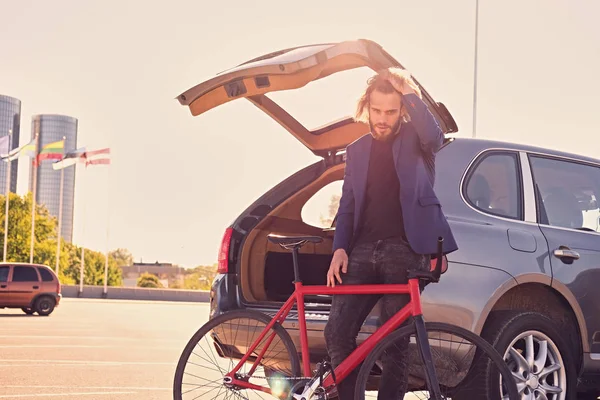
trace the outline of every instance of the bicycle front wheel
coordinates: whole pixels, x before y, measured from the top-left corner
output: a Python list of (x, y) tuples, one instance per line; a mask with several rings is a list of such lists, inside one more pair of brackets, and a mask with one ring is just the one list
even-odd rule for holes
[[(286, 330), (277, 322), (261, 340), (248, 359), (236, 374), (236, 379), (254, 385), (256, 389), (249, 389), (243, 385), (232, 385), (223, 378), (232, 371), (271, 321), (271, 317), (259, 312), (248, 310), (237, 310), (220, 315), (210, 320), (195, 333), (186, 346), (181, 355), (175, 373), (173, 390), (174, 400), (211, 399), (224, 399), (237, 398), (248, 399), (287, 398), (290, 388), (297, 382), (292, 378), (300, 376), (299, 357), (294, 344)], [(261, 361), (254, 367), (255, 362), (259, 357)], [(264, 390), (271, 391), (272, 397)]]
[[(515, 400), (520, 399), (515, 381), (508, 366), (494, 348), (482, 338), (467, 330), (456, 326), (442, 323), (425, 323), (433, 363), (443, 399), (463, 400), (489, 400)], [(411, 324), (395, 331), (382, 340), (365, 360), (360, 369), (357, 379), (355, 400), (390, 398), (401, 398), (399, 393), (405, 392), (405, 399), (429, 399), (433, 397), (428, 388), (424, 364), (419, 351), (415, 324)], [(386, 366), (390, 371), (385, 373)]]

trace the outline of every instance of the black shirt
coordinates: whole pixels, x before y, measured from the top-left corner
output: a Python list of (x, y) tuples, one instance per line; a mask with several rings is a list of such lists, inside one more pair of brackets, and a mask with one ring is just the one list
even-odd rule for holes
[(355, 238), (355, 245), (395, 237), (402, 237), (406, 240), (402, 215), (402, 210), (399, 196), (400, 184), (394, 163), (392, 148), (393, 140), (384, 141), (373, 139), (369, 161), (365, 200), (357, 234)]

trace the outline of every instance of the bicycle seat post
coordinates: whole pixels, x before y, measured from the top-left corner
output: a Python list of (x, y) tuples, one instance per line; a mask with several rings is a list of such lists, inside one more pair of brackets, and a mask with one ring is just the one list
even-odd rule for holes
[(293, 264), (294, 272), (294, 283), (301, 283), (299, 271), (298, 255), (299, 249), (300, 246), (294, 246), (292, 249)]
[(300, 248), (307, 243), (312, 243), (317, 244), (323, 241), (323, 237), (313, 236), (284, 236), (271, 233), (267, 237), (270, 242), (277, 244), (287, 250), (291, 250), (292, 252), (294, 273), (294, 283), (301, 283), (299, 271), (298, 253)]

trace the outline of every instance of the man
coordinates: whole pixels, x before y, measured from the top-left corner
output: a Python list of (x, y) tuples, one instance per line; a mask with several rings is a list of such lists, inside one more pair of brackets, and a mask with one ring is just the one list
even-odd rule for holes
[[(407, 269), (429, 269), (431, 256), (437, 252), (437, 237), (444, 237), (444, 254), (457, 250), (457, 246), (433, 188), (435, 173), (435, 154), (443, 142), (443, 133), (421, 98), (420, 89), (408, 73), (400, 69), (391, 68), (382, 71), (369, 79), (366, 90), (359, 100), (355, 120), (369, 123), (371, 131), (347, 147), (345, 175), (337, 218), (333, 247), (334, 253), (327, 276), (327, 285), (332, 287), (338, 284), (407, 284)], [(336, 368), (356, 347), (356, 338), (361, 326), (381, 295), (334, 295), (325, 337), (332, 364)], [(383, 375), (379, 389), (379, 399), (401, 399), (407, 388), (407, 370), (406, 366), (408, 345), (406, 341), (397, 353), (383, 360)], [(411, 299), (406, 295), (384, 295), (381, 304), (381, 323), (385, 322)], [(353, 400), (358, 367), (346, 379), (337, 385), (340, 400)]]

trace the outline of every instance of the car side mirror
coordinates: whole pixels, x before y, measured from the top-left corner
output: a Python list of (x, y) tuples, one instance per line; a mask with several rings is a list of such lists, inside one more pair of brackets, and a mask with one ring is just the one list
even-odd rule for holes
[(439, 112), (440, 116), (444, 121), (446, 123), (447, 127), (445, 134), (454, 133), (458, 132), (458, 128), (457, 124), (452, 115), (444, 104), (440, 102), (436, 102), (437, 110)]

